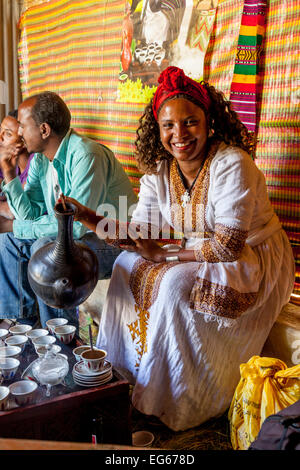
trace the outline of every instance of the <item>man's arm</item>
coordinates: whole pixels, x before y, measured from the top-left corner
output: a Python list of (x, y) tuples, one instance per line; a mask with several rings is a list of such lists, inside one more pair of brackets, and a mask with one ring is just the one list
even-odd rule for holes
[(4, 173), (4, 183), (2, 183), (2, 189), (7, 199), (8, 205), (12, 213), (17, 220), (34, 220), (36, 219), (46, 212), (46, 207), (43, 192), (41, 186), (39, 167), (40, 162), (34, 158), (31, 162), (24, 190), (18, 176), (8, 181)]

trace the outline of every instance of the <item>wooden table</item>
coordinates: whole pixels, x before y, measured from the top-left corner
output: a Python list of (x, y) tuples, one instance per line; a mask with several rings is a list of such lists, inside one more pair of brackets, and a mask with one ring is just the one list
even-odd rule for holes
[(112, 444), (98, 444), (86, 443), (66, 442), (62, 441), (58, 442), (54, 441), (23, 440), (17, 439), (0, 439), (0, 451), (26, 451), (30, 450), (37, 451), (35, 450), (52, 451), (73, 451), (77, 450), (82, 451), (90, 450), (93, 451), (97, 450), (104, 451), (102, 450), (110, 451), (114, 450), (129, 451), (139, 451), (144, 450), (150, 452), (161, 449), (150, 447), (138, 447), (122, 445)]
[[(98, 443), (131, 445), (131, 422), (130, 415), (129, 382), (113, 367), (113, 377), (111, 381), (100, 386), (88, 388), (80, 387), (73, 382), (72, 369), (76, 361), (71, 349), (78, 345), (78, 340), (74, 340), (67, 346), (57, 341), (62, 348), (61, 352), (67, 354), (69, 363), (69, 372), (65, 380), (66, 386), (58, 385), (52, 388), (50, 397), (46, 397), (46, 386), (39, 386), (35, 403), (27, 406), (18, 407), (11, 397), (7, 410), (0, 412), (0, 438), (45, 440), (49, 441), (92, 442), (92, 418), (98, 418)], [(21, 358), (21, 363), (13, 382), (20, 380), (21, 375), (27, 366), (38, 357), (31, 344), (26, 346)], [(1, 385), (8, 385), (12, 382), (5, 382)]]

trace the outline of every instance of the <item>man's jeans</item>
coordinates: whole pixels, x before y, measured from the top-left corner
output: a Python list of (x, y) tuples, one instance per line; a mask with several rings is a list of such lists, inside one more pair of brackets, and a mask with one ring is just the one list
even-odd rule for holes
[[(39, 298), (35, 295), (30, 286), (27, 275), (28, 263), (32, 254), (44, 245), (56, 239), (47, 237), (36, 240), (30, 239), (18, 239), (13, 236), (13, 233), (2, 233), (0, 237), (0, 319), (9, 318), (21, 319), (22, 322), (27, 322), (31, 324), (37, 320), (37, 302), (39, 307), (40, 322), (43, 328), (46, 326), (46, 321), (51, 318), (62, 317), (68, 319), (69, 323), (76, 326), (77, 330), (79, 325), (78, 318), (78, 308), (66, 309), (60, 309), (49, 307)], [(92, 232), (87, 232), (79, 241), (85, 244), (93, 250), (98, 258), (99, 266), (99, 279), (106, 279), (110, 278), (114, 261), (121, 252), (119, 248), (113, 247), (98, 238), (96, 234)]]

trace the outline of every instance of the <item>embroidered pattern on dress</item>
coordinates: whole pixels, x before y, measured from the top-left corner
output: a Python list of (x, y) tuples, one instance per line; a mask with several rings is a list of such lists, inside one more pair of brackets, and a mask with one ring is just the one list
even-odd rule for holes
[(255, 303), (258, 293), (254, 293), (250, 292), (246, 293), (242, 293), (230, 287), (211, 282), (201, 278), (197, 278), (192, 290), (190, 298), (190, 308), (201, 312), (232, 319), (236, 319), (251, 306)]
[[(214, 142), (211, 147), (205, 162), (192, 191), (190, 203), (184, 208), (181, 205), (181, 198), (186, 190), (182, 182), (178, 169), (176, 159), (173, 159), (170, 164), (169, 173), (170, 210), (172, 223), (176, 230), (180, 230), (185, 236), (187, 238), (191, 237), (202, 238), (207, 231), (207, 225), (205, 219), (205, 210), (207, 203), (210, 175), (210, 165), (219, 145), (219, 142)], [(190, 226), (186, 227), (183, 225), (191, 220)]]
[[(177, 230), (182, 226), (185, 217), (191, 221), (190, 226), (192, 233), (185, 233), (186, 238), (193, 237), (202, 239), (194, 249), (196, 260), (200, 262), (207, 261), (212, 263), (223, 262), (230, 262), (238, 259), (249, 233), (240, 229), (222, 224), (216, 224), (214, 232), (210, 230), (205, 218), (205, 213), (207, 205), (210, 176), (210, 166), (219, 146), (219, 142), (215, 142), (211, 147), (209, 154), (196, 182), (191, 195), (191, 202), (186, 208), (182, 208), (180, 202), (185, 189), (179, 174), (175, 158), (171, 163), (169, 171), (169, 186), (171, 207), (176, 203), (175, 210), (171, 212), (172, 222)], [(190, 296), (190, 305), (192, 309), (208, 314), (230, 319), (234, 319), (249, 308), (255, 301), (258, 293), (241, 293), (234, 289), (227, 286), (223, 286), (198, 277), (192, 289)], [(202, 226), (202, 232), (197, 229)]]
[(216, 263), (221, 261), (225, 262), (229, 262), (237, 260), (241, 253), (248, 235), (248, 231), (242, 230), (222, 224), (216, 224), (215, 229), (214, 238), (207, 240), (195, 247), (194, 252), (197, 261), (201, 262), (206, 261), (212, 263)]
[(134, 321), (127, 325), (131, 335), (132, 341), (136, 343), (137, 361), (135, 366), (138, 370), (143, 354), (147, 352), (147, 333), (148, 323), (150, 316), (149, 310), (157, 298), (160, 284), (164, 275), (170, 268), (174, 266), (178, 262), (158, 263), (154, 263), (141, 257), (135, 262), (133, 267), (129, 281), (130, 288), (136, 303), (135, 306), (135, 310), (137, 313), (137, 320)]

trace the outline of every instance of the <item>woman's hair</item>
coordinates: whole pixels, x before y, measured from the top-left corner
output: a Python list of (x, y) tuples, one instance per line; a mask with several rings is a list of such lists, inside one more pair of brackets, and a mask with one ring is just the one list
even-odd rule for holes
[[(212, 135), (208, 140), (219, 140), (225, 142), (226, 144), (239, 147), (249, 153), (253, 150), (253, 144), (251, 135), (246, 127), (240, 120), (236, 112), (232, 109), (230, 101), (225, 98), (222, 92), (218, 91), (212, 86), (205, 82), (201, 82), (208, 92), (211, 102), (210, 114), (208, 118), (208, 127)], [(135, 143), (135, 157), (139, 168), (142, 172), (150, 174), (156, 173), (157, 162), (164, 159), (171, 160), (173, 157), (163, 146), (160, 139), (159, 123), (155, 120), (152, 108), (153, 97), (150, 102), (145, 108), (144, 113), (139, 120), (139, 126), (136, 132), (137, 136)], [(201, 105), (190, 97), (181, 93), (169, 99), (174, 99), (182, 97), (201, 107)]]

